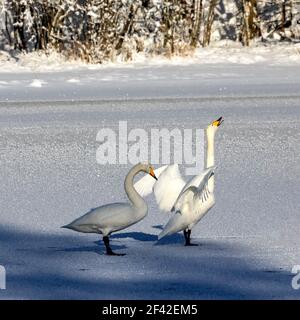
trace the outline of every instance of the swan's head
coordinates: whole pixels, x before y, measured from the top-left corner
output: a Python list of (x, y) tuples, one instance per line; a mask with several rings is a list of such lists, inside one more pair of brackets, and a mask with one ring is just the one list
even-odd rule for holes
[(141, 163), (141, 171), (142, 171), (149, 174), (150, 175), (155, 179), (158, 180), (156, 176), (153, 168), (151, 164), (147, 163)]
[(210, 123), (206, 130), (208, 135), (214, 135), (216, 131), (217, 131), (219, 127), (222, 123), (224, 121), (222, 117), (219, 118)]

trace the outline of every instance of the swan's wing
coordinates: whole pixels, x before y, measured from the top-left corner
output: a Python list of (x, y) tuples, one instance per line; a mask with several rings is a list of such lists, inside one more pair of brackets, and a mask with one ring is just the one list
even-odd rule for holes
[(193, 177), (187, 182), (184, 188), (181, 193), (185, 191), (187, 189), (192, 186), (199, 187), (201, 182), (205, 179), (206, 175), (210, 175), (208, 179), (210, 178), (210, 177), (214, 172), (216, 168), (216, 166), (211, 166), (211, 167), (204, 169), (200, 174)]
[(161, 211), (170, 212), (175, 202), (186, 183), (181, 176), (179, 169), (178, 164), (172, 164), (174, 165), (169, 165), (167, 169), (163, 171), (154, 185), (153, 191), (158, 205)]
[[(152, 193), (154, 184), (156, 183), (156, 180), (151, 176), (147, 174), (136, 182), (134, 185), (135, 190), (143, 197), (144, 197)], [(161, 174), (168, 166), (169, 165), (165, 165), (165, 166), (160, 167), (155, 170), (154, 171), (156, 177), (159, 178)]]
[(199, 175), (191, 179), (186, 185), (178, 197), (171, 211), (181, 211), (184, 206), (188, 206), (192, 208), (196, 200), (203, 200), (207, 198), (209, 193), (208, 186), (208, 181), (213, 174), (216, 167), (214, 166), (206, 169)]

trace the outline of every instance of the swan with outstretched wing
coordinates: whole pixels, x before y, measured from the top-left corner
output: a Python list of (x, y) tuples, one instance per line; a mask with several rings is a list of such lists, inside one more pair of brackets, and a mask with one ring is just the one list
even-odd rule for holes
[(211, 167), (204, 170), (202, 174), (193, 178), (181, 192), (178, 197), (172, 209), (174, 213), (157, 238), (160, 239), (166, 236), (180, 231), (184, 231), (185, 243), (186, 246), (194, 245), (190, 241), (191, 230), (209, 210), (214, 205), (215, 201), (214, 194), (209, 191), (208, 184), (209, 179), (214, 175), (215, 167)]
[[(212, 122), (206, 129), (207, 146), (206, 157), (206, 169), (200, 174), (195, 176), (187, 182), (182, 177), (179, 171), (178, 164), (166, 165), (155, 170), (155, 174), (159, 180), (155, 181), (146, 176), (136, 182), (135, 187), (138, 192), (144, 196), (153, 192), (157, 203), (160, 210), (166, 212), (175, 211), (174, 216), (181, 215), (178, 226), (174, 227), (174, 222), (176, 220), (173, 215), (162, 231), (159, 235), (159, 239), (167, 235), (183, 230), (185, 238), (185, 245), (192, 245), (190, 239), (191, 233), (191, 229), (213, 206), (215, 202), (214, 197), (214, 138), (218, 128), (223, 121), (222, 116), (220, 118)], [(199, 203), (199, 195), (201, 194), (201, 200)], [(196, 219), (194, 215), (198, 215)]]

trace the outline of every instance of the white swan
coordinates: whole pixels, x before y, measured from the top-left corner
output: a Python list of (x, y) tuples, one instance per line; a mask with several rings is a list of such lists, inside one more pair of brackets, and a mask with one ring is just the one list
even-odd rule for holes
[(223, 121), (222, 117), (214, 121), (206, 128), (207, 146), (206, 170), (196, 176), (186, 183), (181, 176), (177, 164), (161, 167), (154, 171), (159, 180), (155, 181), (150, 181), (148, 177), (144, 177), (135, 184), (136, 190), (145, 196), (153, 191), (160, 210), (167, 212), (171, 211), (175, 211), (175, 216), (174, 214), (159, 235), (159, 239), (167, 235), (183, 230), (185, 238), (185, 245), (192, 245), (190, 241), (191, 229), (209, 210), (214, 204), (214, 168), (214, 140), (215, 134), (218, 128)]
[(94, 208), (81, 217), (75, 220), (62, 228), (66, 228), (85, 233), (95, 233), (103, 235), (103, 241), (105, 245), (107, 254), (110, 255), (124, 255), (122, 254), (117, 254), (113, 252), (109, 244), (109, 235), (113, 232), (124, 229), (142, 220), (147, 214), (148, 208), (146, 203), (142, 197), (137, 192), (133, 186), (133, 178), (140, 172), (144, 172), (150, 174), (153, 178), (157, 179), (151, 165), (139, 163), (130, 170), (125, 179), (124, 186), (127, 195), (131, 203), (113, 203)]
[(192, 179), (184, 188), (179, 195), (171, 211), (175, 212), (175, 213), (164, 227), (162, 231), (158, 236), (158, 240), (165, 236), (175, 233), (183, 230), (185, 239), (185, 245), (188, 246), (194, 245), (190, 241), (191, 230), (195, 224), (197, 224), (204, 215), (212, 208), (215, 203), (214, 194), (209, 191), (208, 185), (209, 179), (213, 177), (214, 173), (215, 167), (209, 167), (200, 175)]

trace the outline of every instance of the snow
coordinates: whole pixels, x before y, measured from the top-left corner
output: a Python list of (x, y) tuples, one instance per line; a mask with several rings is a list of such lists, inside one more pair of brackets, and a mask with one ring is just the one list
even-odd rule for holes
[(56, 52), (51, 51), (47, 54), (39, 52), (34, 52), (26, 54), (22, 54), (12, 57), (4, 51), (0, 51), (0, 72), (45, 72), (77, 70), (101, 70), (108, 68), (120, 67), (125, 68), (151, 66), (174, 65), (213, 64), (253, 64), (262, 63), (270, 65), (291, 65), (300, 64), (300, 44), (298, 43), (288, 45), (284, 44), (270, 45), (257, 44), (250, 47), (242, 47), (240, 43), (227, 40), (222, 40), (212, 44), (210, 47), (200, 48), (190, 55), (185, 57), (175, 56), (170, 59), (166, 57), (151, 55), (144, 53), (134, 53), (132, 61), (126, 62), (117, 57), (115, 61), (97, 65), (88, 64), (78, 60), (68, 60)]
[[(0, 299), (246, 299), (299, 299), (300, 291), (291, 288), (293, 266), (300, 263), (299, 214), (299, 189), (300, 169), (298, 157), (300, 151), (299, 138), (300, 100), (300, 63), (294, 47), (280, 50), (275, 48), (271, 57), (256, 48), (257, 56), (245, 53), (236, 59), (226, 49), (214, 48), (209, 52), (223, 52), (224, 61), (195, 60), (164, 62), (140, 62), (93, 67), (74, 63), (38, 64), (39, 59), (23, 63), (28, 57), (15, 62), (2, 62), (0, 77), (0, 195), (0, 264), (7, 269), (7, 290), (0, 290)], [(97, 132), (104, 127), (117, 129), (119, 120), (127, 120), (129, 128), (142, 128), (149, 130), (154, 127), (204, 128), (208, 123), (222, 115), (225, 120), (216, 136), (216, 205), (192, 231), (193, 241), (199, 243), (199, 247), (184, 247), (182, 234), (177, 234), (157, 242), (157, 236), (169, 216), (158, 211), (152, 196), (148, 197), (149, 215), (139, 223), (111, 236), (113, 250), (128, 254), (123, 257), (109, 257), (104, 254), (104, 247), (100, 237), (92, 234), (82, 234), (59, 228), (94, 207), (105, 203), (127, 200), (123, 188), (123, 179), (131, 165), (100, 165), (96, 162)], [(284, 54), (285, 50), (291, 52), (290, 57)], [(30, 86), (33, 82), (41, 86)]]
[(28, 85), (31, 87), (40, 88), (44, 85), (48, 83), (42, 80), (36, 79), (35, 79)]

